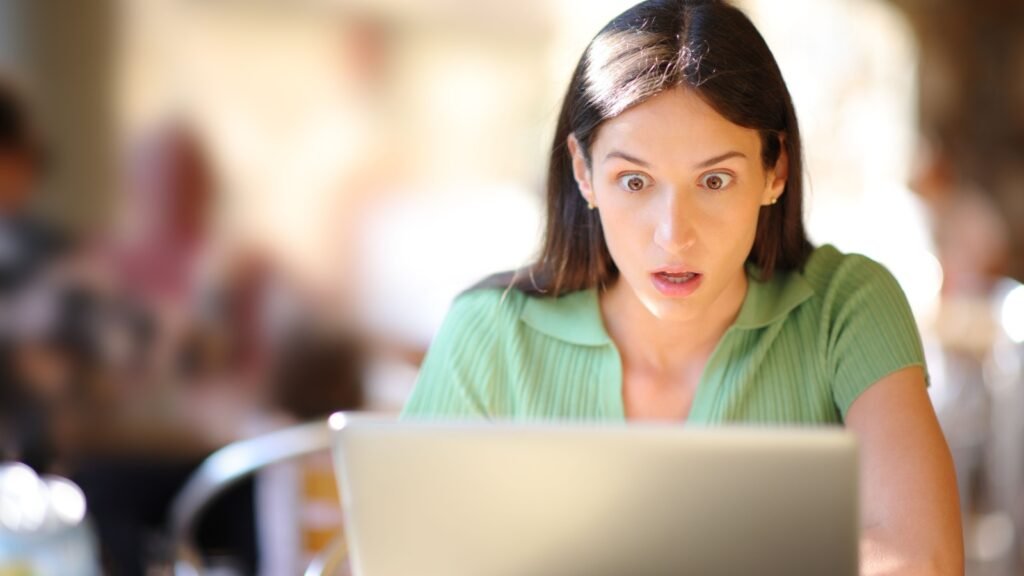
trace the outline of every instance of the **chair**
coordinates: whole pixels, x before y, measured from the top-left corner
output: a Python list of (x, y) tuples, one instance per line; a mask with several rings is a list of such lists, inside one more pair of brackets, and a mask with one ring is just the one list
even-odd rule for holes
[[(314, 454), (329, 449), (331, 436), (326, 421), (319, 420), (276, 431), (257, 437), (232, 443), (210, 455), (193, 474), (171, 504), (170, 515), (170, 533), (175, 557), (174, 576), (198, 576), (203, 573), (201, 556), (194, 540), (199, 518), (214, 499), (237, 482), (270, 465)], [(347, 554), (343, 536), (339, 537), (313, 560), (306, 572), (308, 576), (334, 574), (343, 563)]]

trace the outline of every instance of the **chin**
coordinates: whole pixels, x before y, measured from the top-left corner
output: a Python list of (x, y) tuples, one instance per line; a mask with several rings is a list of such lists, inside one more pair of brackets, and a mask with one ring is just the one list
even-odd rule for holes
[(659, 320), (671, 322), (680, 322), (692, 320), (699, 315), (699, 309), (700, 305), (692, 299), (668, 299), (662, 296), (661, 295), (644, 297), (643, 304), (650, 314)]

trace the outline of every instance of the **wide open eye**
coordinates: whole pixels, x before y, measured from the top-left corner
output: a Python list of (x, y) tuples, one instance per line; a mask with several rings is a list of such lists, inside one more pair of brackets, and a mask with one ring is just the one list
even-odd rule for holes
[(700, 180), (701, 186), (709, 190), (715, 191), (725, 189), (733, 180), (733, 175), (723, 172), (711, 172), (702, 176)]
[(638, 192), (643, 190), (651, 185), (651, 181), (650, 178), (643, 174), (637, 173), (627, 173), (618, 178), (618, 183), (621, 188), (629, 192)]

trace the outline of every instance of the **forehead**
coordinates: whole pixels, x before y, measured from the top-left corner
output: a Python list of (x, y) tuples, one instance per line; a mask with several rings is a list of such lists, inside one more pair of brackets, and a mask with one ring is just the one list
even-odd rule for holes
[(660, 160), (700, 162), (710, 156), (735, 150), (747, 155), (748, 160), (758, 160), (760, 141), (757, 131), (734, 124), (721, 115), (692, 91), (682, 88), (675, 88), (657, 95), (642, 103), (603, 123), (598, 130), (592, 146), (592, 156), (599, 159), (612, 150), (628, 151), (654, 163)]

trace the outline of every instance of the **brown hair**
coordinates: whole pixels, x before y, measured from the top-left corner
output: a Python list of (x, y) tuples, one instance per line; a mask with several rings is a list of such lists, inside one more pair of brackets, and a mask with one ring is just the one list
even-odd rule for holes
[(44, 159), (37, 132), (33, 122), (27, 105), (13, 84), (5, 78), (0, 77), (0, 154), (19, 157), (31, 163), (37, 167), (41, 167)]
[(769, 279), (775, 270), (801, 269), (812, 249), (804, 229), (802, 217), (802, 146), (793, 103), (776, 61), (759, 32), (741, 11), (721, 0), (648, 0), (631, 8), (608, 23), (590, 43), (576, 67), (562, 105), (551, 150), (547, 182), (547, 223), (544, 243), (538, 260), (524, 271), (492, 277), (478, 286), (512, 285), (528, 293), (555, 296), (597, 286), (607, 286), (619, 273), (607, 248), (598, 214), (588, 209), (572, 173), (572, 159), (566, 142), (569, 135), (574, 134), (588, 163), (593, 139), (602, 123), (666, 90), (681, 86), (694, 92), (728, 121), (760, 132), (763, 164), (767, 170), (774, 167), (784, 146), (787, 152), (789, 179), (777, 204), (761, 208), (755, 240), (748, 261), (759, 267), (763, 278)]

